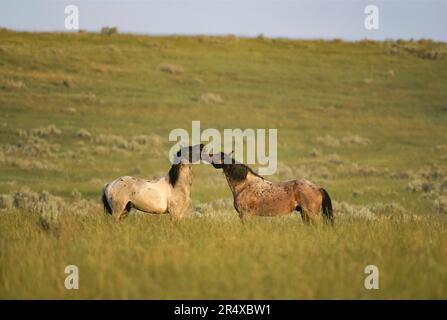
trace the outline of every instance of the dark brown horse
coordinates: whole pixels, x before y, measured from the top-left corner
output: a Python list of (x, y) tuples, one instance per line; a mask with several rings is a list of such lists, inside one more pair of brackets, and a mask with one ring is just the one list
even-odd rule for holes
[(302, 218), (305, 223), (316, 222), (320, 215), (320, 208), (323, 212), (323, 217), (332, 224), (334, 219), (331, 200), (326, 190), (304, 179), (286, 181), (277, 183), (269, 181), (259, 175), (246, 165), (238, 162), (229, 155), (224, 153), (220, 153), (215, 155), (210, 155), (209, 162), (217, 169), (222, 169), (233, 195), (235, 208), (242, 220), (248, 217), (255, 216), (278, 216), (288, 214), (296, 210), (300, 213)]

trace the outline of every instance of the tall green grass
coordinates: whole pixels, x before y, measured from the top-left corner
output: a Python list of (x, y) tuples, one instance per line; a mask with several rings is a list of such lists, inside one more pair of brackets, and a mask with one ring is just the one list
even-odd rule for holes
[[(429, 298), (445, 298), (447, 293), (445, 267), (446, 248), (443, 242), (446, 236), (445, 221), (438, 216), (425, 217), (421, 220), (399, 218), (389, 219), (382, 218), (374, 221), (338, 219), (335, 228), (305, 226), (296, 216), (276, 219), (256, 219), (243, 226), (236, 217), (227, 219), (190, 217), (175, 225), (166, 217), (131, 216), (123, 223), (115, 223), (103, 215), (63, 216), (58, 234), (43, 230), (29, 214), (10, 213), (2, 215), (1, 298), (80, 298), (209, 299), (308, 299), (323, 298), (327, 299), (354, 298), (374, 299)], [(71, 263), (79, 267), (79, 290), (66, 290), (64, 268)], [(365, 267), (372, 264), (379, 268), (379, 290), (365, 290)]]
[[(0, 298), (445, 298), (447, 294), (445, 263), (445, 229), (447, 206), (447, 45), (428, 40), (410, 41), (356, 42), (225, 37), (161, 37), (119, 34), (65, 33), (21, 33), (0, 29)], [(169, 132), (175, 128), (190, 129), (192, 120), (200, 120), (203, 128), (278, 128), (278, 172), (271, 180), (306, 178), (325, 187), (333, 198), (337, 216), (336, 228), (305, 227), (296, 216), (278, 219), (255, 219), (243, 227), (227, 200), (217, 206), (214, 201), (232, 196), (221, 173), (210, 166), (194, 166), (193, 204), (187, 219), (174, 225), (165, 217), (133, 215), (118, 225), (103, 215), (99, 206), (99, 193), (104, 183), (124, 174), (148, 178), (165, 174), (168, 170)], [(75, 263), (80, 269), (80, 291), (64, 290), (64, 266)], [(363, 286), (365, 265), (376, 264), (380, 271), (380, 291), (367, 291)]]

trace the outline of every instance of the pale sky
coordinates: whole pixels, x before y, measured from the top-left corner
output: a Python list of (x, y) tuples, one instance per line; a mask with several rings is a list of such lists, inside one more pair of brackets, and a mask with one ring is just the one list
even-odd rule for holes
[[(65, 31), (64, 22), (66, 16), (64, 12), (65, 6), (73, 4), (78, 6), (80, 29), (98, 31), (104, 26), (117, 26), (121, 32), (152, 34), (233, 34), (243, 36), (255, 36), (261, 33), (270, 37), (306, 38), (340, 38), (350, 40), (367, 38), (374, 39), (398, 38), (409, 39), (430, 38), (447, 42), (447, 0), (385, 0), (379, 1), (347, 0), (342, 1), (318, 0), (189, 0), (83, 0), (79, 1), (51, 0), (0, 0), (0, 26), (15, 30), (38, 31)], [(364, 10), (369, 3), (379, 7), (379, 30), (367, 30), (364, 26), (365, 15)]]

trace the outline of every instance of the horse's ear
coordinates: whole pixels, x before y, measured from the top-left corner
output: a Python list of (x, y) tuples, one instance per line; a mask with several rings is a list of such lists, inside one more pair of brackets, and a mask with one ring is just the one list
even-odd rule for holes
[(179, 157), (180, 157), (182, 153), (182, 150), (185, 148), (181, 145), (180, 145), (178, 150), (176, 154), (178, 158)]
[(197, 144), (193, 146), (190, 146), (189, 149), (189, 161), (192, 163), (196, 162), (202, 159), (202, 152), (204, 148), (205, 145), (203, 144)]
[(174, 163), (176, 164), (180, 163), (182, 158), (183, 158), (189, 154), (191, 153), (187, 151), (189, 151), (188, 148), (181, 144), (179, 147), (178, 151), (175, 153), (174, 158)]
[(233, 158), (234, 150), (229, 153), (227, 153), (221, 152), (221, 157), (222, 163), (229, 164), (233, 164), (235, 163), (235, 159)]

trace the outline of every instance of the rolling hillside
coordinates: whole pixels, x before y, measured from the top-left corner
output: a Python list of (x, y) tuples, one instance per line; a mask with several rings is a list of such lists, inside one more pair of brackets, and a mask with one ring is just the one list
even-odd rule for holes
[[(412, 41), (357, 42), (199, 36), (193, 37), (79, 33), (22, 33), (0, 29), (0, 298), (433, 298), (447, 298), (446, 248), (447, 186), (447, 45), (426, 40)], [(231, 195), (222, 173), (206, 165), (194, 166), (193, 203), (187, 218), (174, 226), (168, 218), (134, 214), (118, 225), (102, 213), (98, 195), (104, 183), (124, 174), (151, 178), (168, 172), (169, 132), (176, 127), (191, 130), (192, 120), (200, 120), (202, 128), (278, 128), (278, 171), (270, 180), (305, 178), (326, 187), (334, 202), (337, 222), (335, 228), (305, 226), (296, 215), (278, 219), (256, 219), (247, 226), (241, 225), (231, 204)], [(377, 263), (382, 274), (380, 291), (369, 291), (363, 288), (364, 266)], [(79, 264), (81, 275), (80, 291), (70, 292), (63, 288), (64, 268), (68, 264)]]

